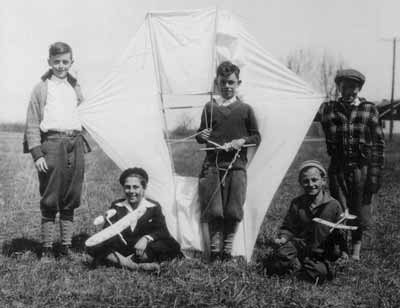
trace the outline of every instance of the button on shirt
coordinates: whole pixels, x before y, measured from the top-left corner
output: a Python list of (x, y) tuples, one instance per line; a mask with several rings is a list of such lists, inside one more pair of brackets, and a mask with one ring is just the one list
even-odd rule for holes
[(82, 128), (77, 109), (78, 102), (76, 93), (72, 86), (68, 83), (67, 79), (60, 79), (53, 75), (47, 82), (48, 86), (46, 104), (44, 110), (43, 119), (40, 125), (41, 132), (46, 132), (50, 130), (60, 131), (71, 130), (81, 130)]

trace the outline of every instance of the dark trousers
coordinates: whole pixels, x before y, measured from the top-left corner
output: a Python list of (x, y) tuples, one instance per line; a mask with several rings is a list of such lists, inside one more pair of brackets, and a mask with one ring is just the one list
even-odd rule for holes
[(347, 166), (332, 161), (328, 171), (329, 177), (329, 183), (331, 195), (341, 203), (344, 208), (348, 207), (350, 214), (357, 215), (357, 219), (348, 221), (353, 225), (358, 226), (358, 230), (352, 231), (352, 241), (356, 242), (361, 240), (363, 232), (370, 227), (372, 218), (372, 206), (371, 208), (372, 195), (369, 191), (367, 185), (368, 165), (356, 165), (358, 164)]
[(221, 182), (225, 173), (225, 170), (219, 170), (215, 167), (209, 166), (203, 170), (199, 180), (199, 197), (202, 210), (202, 221), (205, 222), (216, 220), (232, 221), (237, 223), (241, 221), (243, 217), (243, 206), (246, 198), (247, 180), (246, 170), (241, 169), (228, 171), (223, 183)]
[(47, 137), (42, 144), (42, 149), (48, 168), (47, 173), (39, 172), (40, 193), (41, 197), (40, 205), (42, 216), (47, 219), (54, 219), (58, 211), (61, 219), (69, 220), (73, 221), (73, 213), (75, 208), (79, 207), (81, 195), (84, 172), (84, 142), (81, 136), (80, 135), (73, 137)]
[[(179, 243), (171, 237), (170, 238), (160, 239), (149, 243), (144, 251), (147, 256), (146, 262), (160, 262), (173, 259), (177, 257), (182, 257), (183, 255), (181, 252)], [(87, 253), (100, 262), (106, 259), (108, 255), (116, 251), (126, 257), (131, 255), (133, 261), (138, 263), (143, 262), (135, 254), (134, 244), (130, 244), (126, 245), (117, 237), (113, 237), (113, 238), (101, 244), (94, 247), (86, 248)]]
[(245, 201), (247, 185), (247, 177), (246, 170), (240, 169), (229, 170), (228, 173), (213, 166), (204, 166), (199, 181), (199, 198), (202, 211), (201, 220), (208, 223), (210, 240), (210, 247), (213, 258), (221, 253), (222, 249), (227, 256), (231, 254), (234, 237), (236, 233), (238, 224), (243, 218), (243, 206)]
[(303, 239), (293, 238), (278, 248), (270, 260), (266, 263), (267, 270), (269, 274), (276, 274), (280, 275), (288, 273), (292, 273), (301, 279), (313, 282), (317, 281), (320, 283), (333, 278), (331, 267), (329, 262), (323, 258), (312, 254), (306, 244)]

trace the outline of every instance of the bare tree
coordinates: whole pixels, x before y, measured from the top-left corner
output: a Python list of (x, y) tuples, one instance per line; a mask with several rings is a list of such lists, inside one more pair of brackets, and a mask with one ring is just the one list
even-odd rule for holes
[(181, 113), (176, 126), (171, 133), (171, 136), (175, 138), (179, 138), (186, 137), (192, 134), (196, 130), (193, 126), (193, 118), (189, 114), (184, 112), (185, 113)]
[(323, 53), (319, 52), (314, 52), (310, 50), (300, 49), (293, 51), (287, 56), (286, 61), (287, 67), (300, 76), (322, 93), (325, 94), (326, 99), (337, 99), (337, 93), (336, 86), (334, 82), (334, 78), (337, 71), (343, 68), (344, 64), (342, 57), (333, 55), (325, 51)]

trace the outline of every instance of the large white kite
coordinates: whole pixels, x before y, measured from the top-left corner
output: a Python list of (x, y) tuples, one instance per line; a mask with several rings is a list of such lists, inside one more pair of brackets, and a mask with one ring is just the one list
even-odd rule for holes
[[(258, 120), (262, 141), (248, 167), (248, 187), (243, 221), (235, 238), (233, 251), (234, 255), (243, 255), (250, 260), (259, 229), (275, 192), (290, 165), (323, 98), (296, 75), (266, 52), (245, 29), (240, 21), (227, 11), (212, 8), (199, 10), (156, 12), (148, 13), (143, 24), (134, 36), (125, 52), (108, 76), (99, 86), (92, 96), (79, 107), (83, 125), (111, 159), (122, 169), (132, 166), (141, 166), (148, 171), (150, 178), (147, 195), (161, 203), (171, 233), (180, 242), (183, 249), (203, 250), (199, 219), (199, 207), (196, 178), (179, 176), (173, 173), (172, 160), (165, 136), (164, 97), (171, 95), (186, 95), (186, 104), (190, 105), (195, 96), (209, 94), (212, 90), (216, 67), (221, 61), (229, 60), (240, 66), (243, 83), (240, 88), (240, 97), (253, 107)], [(174, 107), (174, 100), (168, 99), (169, 107)]]

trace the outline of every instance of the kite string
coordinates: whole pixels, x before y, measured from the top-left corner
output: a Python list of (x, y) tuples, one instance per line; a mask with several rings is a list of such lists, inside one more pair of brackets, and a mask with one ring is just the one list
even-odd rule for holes
[(213, 112), (213, 106), (214, 104), (213, 99), (214, 101), (213, 96), (213, 92), (210, 92), (210, 102), (211, 106), (210, 115), (210, 130), (212, 130)]
[(184, 142), (191, 139), (196, 137), (197, 136), (201, 134), (201, 130), (200, 132), (196, 132), (196, 133), (186, 137), (179, 139), (169, 140), (169, 143), (172, 144), (182, 142)]
[[(208, 94), (210, 94), (210, 102), (211, 106), (210, 113), (210, 122), (208, 122), (208, 119), (207, 110), (205, 107), (204, 111), (204, 115), (206, 128), (212, 130), (213, 111), (213, 93), (212, 91)], [(196, 132), (196, 133), (186, 137), (180, 139), (170, 140), (169, 143), (172, 144), (177, 143), (184, 142), (197, 136), (201, 134), (201, 130), (200, 132)]]
[[(242, 148), (237, 149), (235, 154), (233, 158), (225, 171), (219, 183), (213, 192), (206, 206), (203, 211), (204, 214), (209, 208), (211, 204), (211, 202), (217, 193), (220, 189), (221, 186), (224, 186), (226, 177), (227, 177), (228, 173), (232, 168), (237, 159), (240, 155), (239, 156), (241, 149)], [(217, 166), (217, 168), (218, 174), (220, 169)]]

